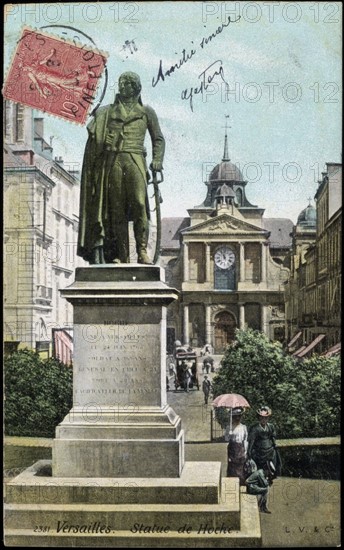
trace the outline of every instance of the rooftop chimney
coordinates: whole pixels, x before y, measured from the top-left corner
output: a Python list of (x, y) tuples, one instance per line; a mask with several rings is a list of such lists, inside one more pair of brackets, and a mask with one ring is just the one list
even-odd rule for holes
[(59, 157), (55, 157), (55, 162), (61, 166), (63, 166), (63, 164), (64, 162), (62, 157), (60, 155)]

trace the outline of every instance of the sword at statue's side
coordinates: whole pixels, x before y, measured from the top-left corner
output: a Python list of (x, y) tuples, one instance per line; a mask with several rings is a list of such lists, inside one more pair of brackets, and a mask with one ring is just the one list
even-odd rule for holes
[[(153, 184), (154, 188), (155, 208), (156, 214), (157, 232), (156, 245), (155, 252), (153, 260), (153, 264), (156, 264), (160, 256), (161, 234), (161, 214), (160, 205), (163, 201), (159, 187), (159, 184), (164, 181), (163, 174), (162, 170), (152, 170), (152, 182), (148, 182)], [(157, 178), (159, 173), (160, 179)]]

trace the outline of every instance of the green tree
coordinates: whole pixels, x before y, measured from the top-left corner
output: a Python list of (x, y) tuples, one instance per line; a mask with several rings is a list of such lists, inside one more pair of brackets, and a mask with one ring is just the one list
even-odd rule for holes
[(30, 350), (21, 350), (5, 358), (5, 433), (9, 435), (39, 437), (55, 437), (55, 428), (72, 407), (72, 369), (55, 359), (42, 360), (38, 354)]
[(341, 403), (341, 394), (340, 390), (341, 380), (340, 361), (339, 357), (326, 358), (314, 355), (310, 358), (302, 363), (305, 384), (302, 390), (305, 396), (304, 407), (307, 413), (305, 417), (305, 429), (308, 434), (315, 434), (319, 437), (324, 437), (339, 434)]
[[(252, 408), (244, 415), (247, 425), (256, 421), (256, 410), (263, 405), (267, 405), (273, 409), (273, 420), (280, 438), (305, 437), (314, 437), (326, 435), (337, 435), (339, 431), (339, 420), (340, 398), (339, 386), (340, 368), (338, 358), (327, 358), (315, 356), (307, 361), (300, 362), (284, 352), (280, 343), (271, 341), (262, 332), (249, 330), (236, 330), (236, 341), (227, 348), (218, 373), (213, 380), (213, 389), (214, 397), (226, 393), (239, 393), (246, 397)], [(218, 410), (217, 417), (223, 427), (228, 421), (228, 411)], [(326, 420), (320, 417), (322, 410), (327, 416)]]

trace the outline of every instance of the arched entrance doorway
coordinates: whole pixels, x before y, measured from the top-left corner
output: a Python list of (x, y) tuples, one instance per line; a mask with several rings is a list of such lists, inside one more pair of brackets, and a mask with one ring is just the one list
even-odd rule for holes
[(237, 326), (236, 321), (233, 315), (226, 311), (222, 311), (215, 316), (214, 337), (214, 341), (215, 353), (223, 353), (227, 345), (231, 343), (234, 339), (235, 335), (235, 330)]

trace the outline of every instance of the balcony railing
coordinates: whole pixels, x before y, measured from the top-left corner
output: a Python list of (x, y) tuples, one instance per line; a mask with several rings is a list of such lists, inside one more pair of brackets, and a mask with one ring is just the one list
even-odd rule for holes
[(50, 302), (52, 299), (52, 287), (48, 287), (41, 285), (37, 285), (36, 290), (36, 299)]

